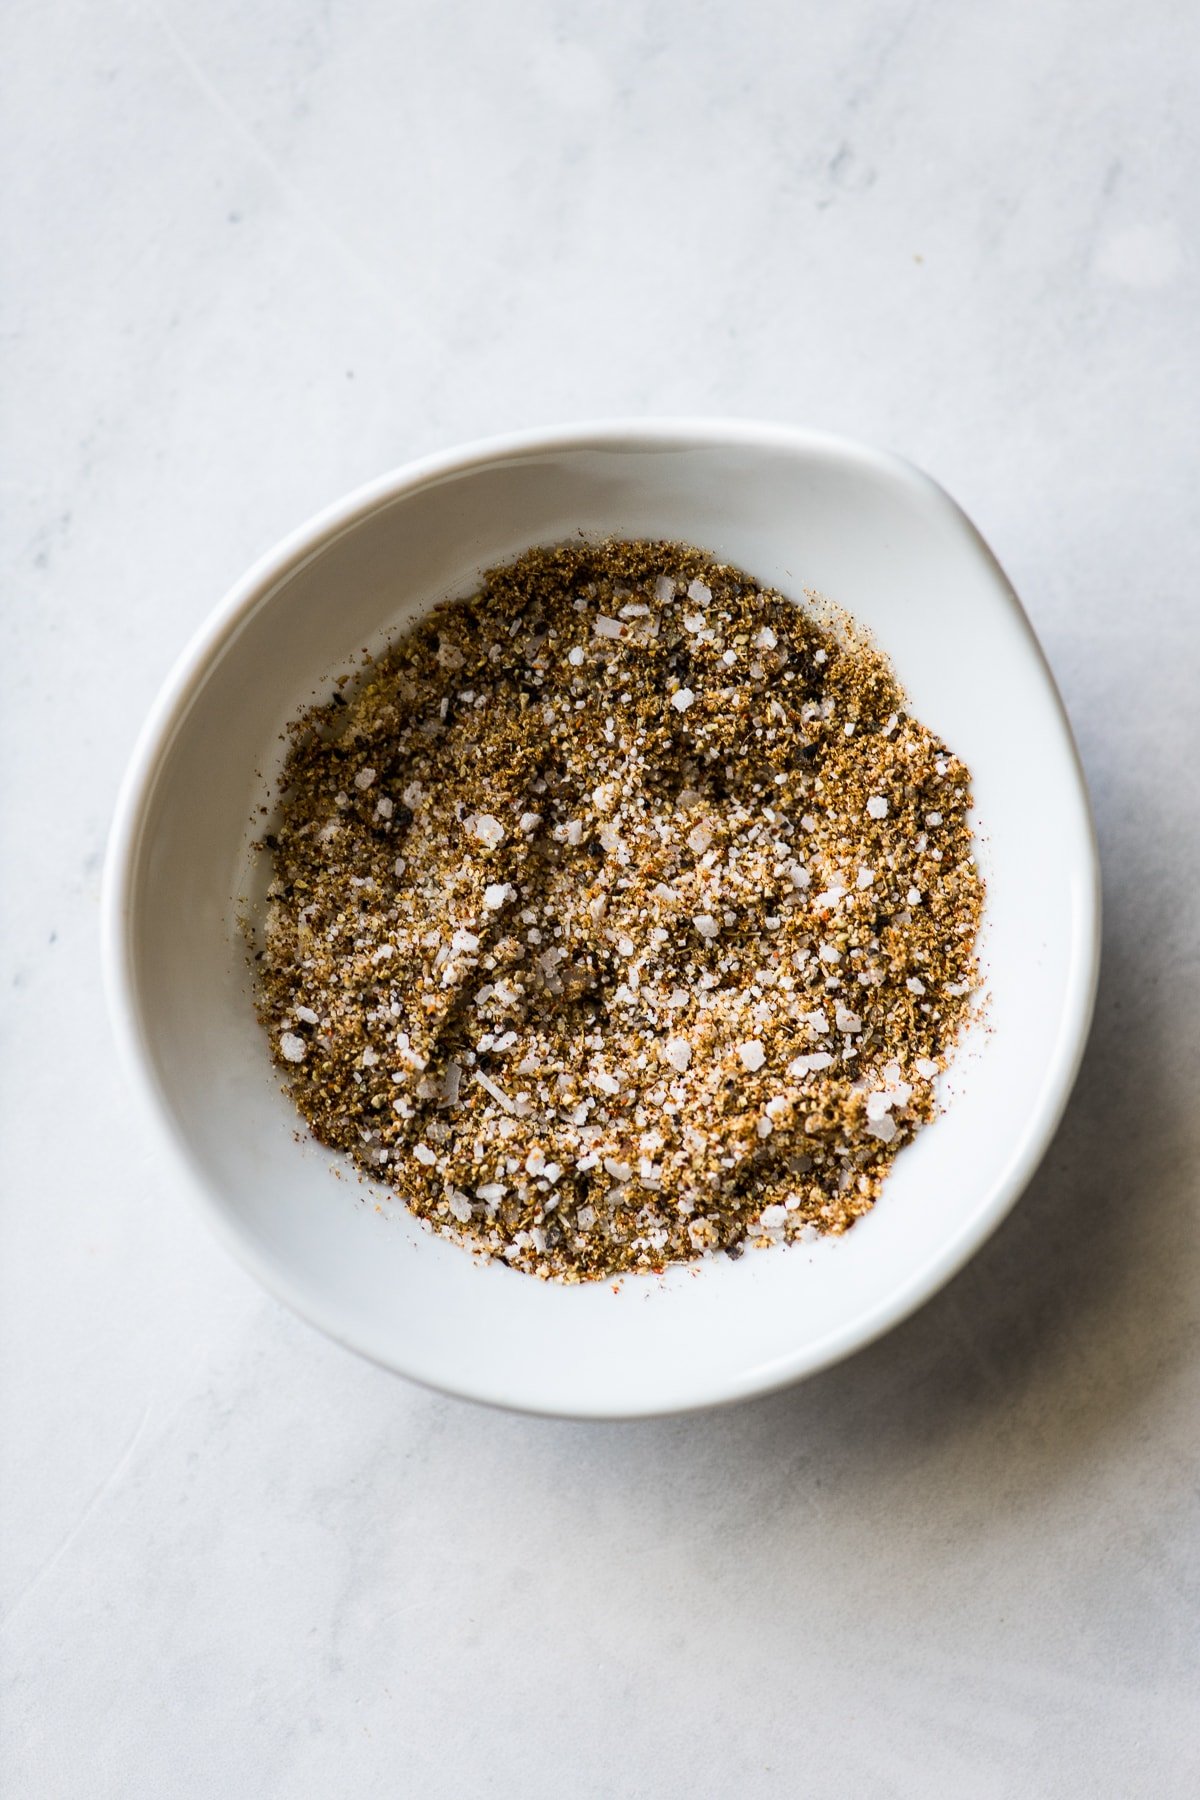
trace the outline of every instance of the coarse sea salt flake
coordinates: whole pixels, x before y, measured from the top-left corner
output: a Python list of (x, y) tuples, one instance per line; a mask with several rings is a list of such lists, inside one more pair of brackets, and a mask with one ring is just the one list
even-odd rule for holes
[(689, 597), (698, 604), (705, 606), (711, 602), (712, 596), (711, 588), (697, 578), (692, 580), (689, 584), (687, 591)]
[(679, 689), (671, 698), (671, 705), (681, 713), (686, 711), (693, 703), (695, 697), (693, 691), (685, 687)]
[(705, 615), (701, 613), (686, 614), (683, 621), (686, 630), (690, 633), (697, 634), (706, 629), (707, 621)]
[(515, 890), (510, 883), (494, 883), (489, 885), (484, 889), (483, 902), (485, 909), (492, 911), (497, 910), (504, 906), (508, 900), (515, 896)]
[(872, 885), (875, 879), (875, 871), (867, 867), (863, 866), (858, 869), (857, 878), (857, 886), (861, 891)]
[(760, 1040), (752, 1040), (738, 1046), (738, 1054), (744, 1068), (749, 1072), (753, 1072), (761, 1068), (766, 1059), (765, 1048)]
[(303, 1038), (294, 1033), (286, 1032), (281, 1035), (279, 1042), (280, 1052), (286, 1060), (292, 1063), (298, 1063), (303, 1061), (307, 1053), (307, 1043)]
[(788, 1073), (797, 1078), (811, 1072), (815, 1072), (832, 1066), (835, 1058), (828, 1052), (819, 1051), (797, 1056), (788, 1066)]
[(312, 1008), (305, 1006), (297, 1006), (295, 1010), (296, 1019), (315, 1026), (319, 1021), (319, 1016)]
[(619, 620), (600, 614), (593, 623), (593, 631), (596, 636), (611, 639), (619, 639), (622, 635), (622, 626)]
[(764, 626), (758, 633), (753, 641), (756, 648), (761, 649), (774, 649), (777, 645), (777, 636), (769, 626)]
[(713, 939), (718, 935), (719, 927), (715, 918), (709, 914), (700, 914), (694, 916), (692, 921), (698, 933), (707, 940)]
[(886, 797), (879, 795), (872, 795), (867, 802), (867, 813), (872, 819), (880, 820), (886, 817), (889, 809)]
[(413, 1153), (416, 1160), (424, 1166), (432, 1166), (437, 1162), (436, 1154), (426, 1143), (420, 1142), (414, 1146)]
[(925, 1079), (930, 1080), (934, 1079), (938, 1073), (938, 1065), (929, 1058), (919, 1057), (914, 1060), (917, 1073)]
[(910, 886), (906, 894), (906, 904), (911, 907), (921, 904), (922, 896), (920, 890), (914, 886)]
[(905, 986), (909, 992), (918, 996), (923, 995), (926, 991), (925, 984), (917, 977), (912, 977), (907, 979)]
[(654, 589), (656, 598), (661, 602), (666, 603), (673, 599), (675, 592), (675, 583), (669, 576), (660, 575), (656, 579)]
[(473, 815), (471, 822), (472, 833), (488, 848), (494, 848), (501, 842), (505, 834), (503, 825), (495, 816), (487, 813)]
[(360, 790), (364, 791), (370, 788), (376, 778), (376, 770), (372, 767), (365, 767), (357, 772), (354, 778), (354, 784)]
[(585, 652), (581, 646), (574, 646), (568, 653), (568, 661), (572, 666), (579, 667), (585, 662)]

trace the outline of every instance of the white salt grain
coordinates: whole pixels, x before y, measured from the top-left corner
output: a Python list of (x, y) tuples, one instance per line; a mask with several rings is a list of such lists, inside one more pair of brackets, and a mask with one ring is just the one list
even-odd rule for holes
[(671, 705), (681, 713), (686, 711), (693, 703), (695, 697), (693, 691), (685, 687), (678, 690), (671, 698)]
[(738, 1046), (738, 1054), (745, 1069), (749, 1072), (753, 1072), (761, 1068), (766, 1059), (765, 1048), (760, 1040), (752, 1040)]
[(889, 809), (888, 801), (885, 796), (875, 795), (868, 798), (866, 811), (872, 819), (881, 820), (886, 817)]
[(282, 1056), (291, 1063), (299, 1063), (303, 1061), (307, 1053), (307, 1043), (303, 1038), (294, 1033), (284, 1032), (279, 1039), (279, 1046)]

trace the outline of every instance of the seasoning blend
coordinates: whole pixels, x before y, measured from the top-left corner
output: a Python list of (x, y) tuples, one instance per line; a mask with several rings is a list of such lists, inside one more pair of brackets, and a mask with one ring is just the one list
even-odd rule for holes
[(259, 976), (258, 1011), (297, 1105), (319, 1141), (342, 1150), (442, 1233), (528, 1273), (579, 1281), (846, 1228), (874, 1203), (897, 1152), (934, 1113), (933, 1082), (969, 1012), (983, 889), (972, 851), (969, 773), (935, 735), (909, 716), (889, 665), (869, 646), (837, 638), (785, 597), (689, 546), (638, 541), (534, 549), (487, 575), (476, 596), (442, 606), (296, 726), (285, 770)]

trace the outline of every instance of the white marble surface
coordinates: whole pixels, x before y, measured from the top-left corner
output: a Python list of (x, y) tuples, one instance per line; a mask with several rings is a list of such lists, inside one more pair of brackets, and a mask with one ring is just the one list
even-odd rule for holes
[[(1162, 0), (788, 4), (348, 4), (65, 2), (7, 9), (5, 148), (3, 748), (3, 1418), (1, 1790), (22, 1800), (338, 1796), (853, 1796), (1191, 1796), (1200, 1781), (1196, 1439), (1200, 1423), (1198, 733), (1197, 33), (1187, 8)], [(115, 785), (141, 716), (178, 645), (252, 556), (320, 503), (406, 456), (521, 423), (645, 410), (756, 414), (837, 428), (900, 447), (932, 469), (972, 511), (1016, 579), (1060, 677), (1092, 780), (1106, 870), (1105, 963), (1096, 1028), (1075, 1103), (1037, 1182), (999, 1237), (943, 1296), (887, 1341), (798, 1391), (716, 1416), (604, 1429), (502, 1417), (412, 1389), (330, 1345), (267, 1300), (210, 1242), (149, 1152), (111, 1055), (96, 966), (98, 872)]]

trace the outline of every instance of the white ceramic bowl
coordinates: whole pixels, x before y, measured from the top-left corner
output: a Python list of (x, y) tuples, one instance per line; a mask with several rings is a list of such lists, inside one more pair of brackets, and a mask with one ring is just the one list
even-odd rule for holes
[[(1048, 1145), (1075, 1077), (1090, 1018), (1098, 963), (1098, 869), (1085, 786), (1055, 685), (1012, 588), (972, 525), (936, 484), (894, 456), (808, 432), (746, 423), (613, 423), (514, 435), (417, 462), (358, 491), (300, 529), (245, 575), (183, 655), (146, 724), (118, 803), (107, 874), (104, 932), (108, 988), (118, 1036), (184, 1179), (223, 1240), (272, 1292), (334, 1337), (403, 1374), (466, 1396), (537, 1412), (630, 1417), (700, 1407), (781, 1386), (845, 1356), (909, 1314), (957, 1270), (1010, 1209)], [(664, 536), (694, 542), (796, 597), (811, 586), (854, 613), (890, 655), (916, 711), (973, 769), (987, 899), (983, 952), (990, 999), (945, 1084), (946, 1112), (901, 1154), (880, 1203), (845, 1238), (709, 1261), (621, 1283), (565, 1287), (482, 1265), (350, 1175), (337, 1181), (331, 1155), (296, 1136), (298, 1124), (253, 1013), (236, 903), (252, 884), (250, 845), (281, 756), (281, 727), (365, 646), (374, 650), (430, 602), (471, 591), (481, 570), (530, 546), (584, 533)]]

